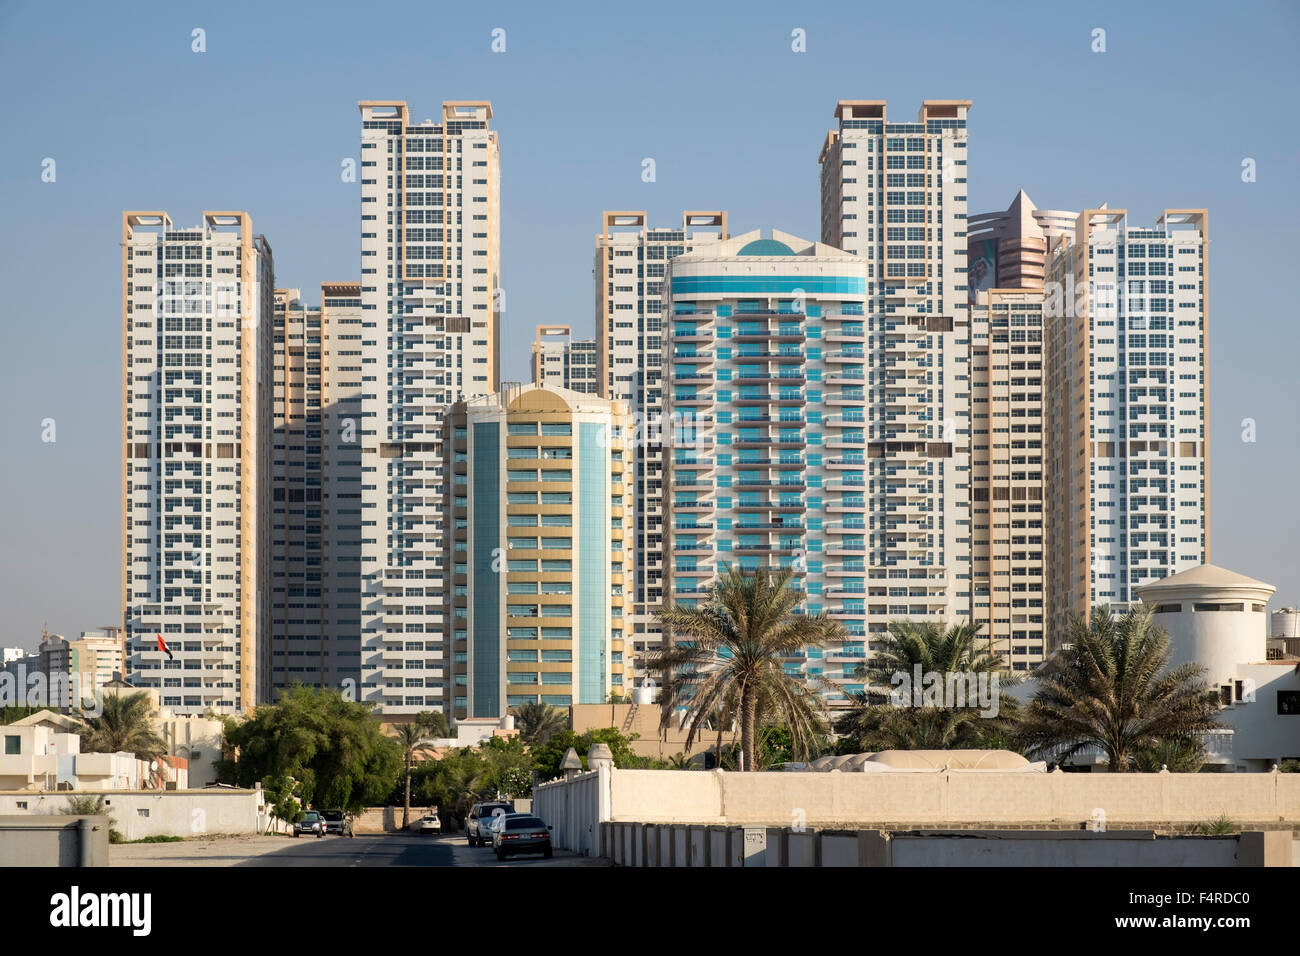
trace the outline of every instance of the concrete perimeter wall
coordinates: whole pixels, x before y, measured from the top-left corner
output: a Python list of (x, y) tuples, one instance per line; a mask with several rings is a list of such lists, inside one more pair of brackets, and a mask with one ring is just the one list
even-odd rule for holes
[(127, 841), (162, 835), (188, 838), (206, 835), (256, 834), (266, 829), (268, 821), (261, 790), (204, 789), (183, 791), (130, 791), (116, 790), (34, 793), (12, 792), (0, 793), (0, 815), (16, 814), (39, 820), (54, 814), (67, 814), (69, 797), (103, 796), (105, 800), (104, 814), (114, 819), (113, 825)]
[(826, 827), (1017, 824), (1081, 824), (1099, 821), (1109, 827), (1124, 823), (1148, 826), (1204, 823), (1225, 816), (1238, 824), (1300, 825), (1300, 774), (1101, 774), (964, 772), (908, 773), (736, 773), (717, 771), (612, 770), (610, 776), (610, 820), (647, 823), (683, 823)]
[(1023, 831), (901, 832), (826, 830), (605, 822), (602, 827), (606, 856), (618, 865), (642, 867), (832, 867), (1050, 866), (1173, 867), (1293, 866), (1292, 841), (1289, 831), (1251, 831), (1228, 837), (1159, 837), (1152, 831)]
[(552, 827), (552, 839), (555, 846), (590, 856), (608, 856), (603, 852), (600, 822), (610, 818), (610, 789), (613, 776), (625, 772), (603, 767), (595, 771), (582, 773), (567, 781), (558, 781), (534, 787), (531, 811)]

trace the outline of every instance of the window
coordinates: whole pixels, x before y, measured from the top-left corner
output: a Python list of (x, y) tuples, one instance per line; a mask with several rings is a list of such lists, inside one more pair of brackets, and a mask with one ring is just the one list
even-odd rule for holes
[(16, 735), (6, 735), (4, 751), (5, 755), (16, 755), (21, 753), (21, 737)]
[(1300, 716), (1300, 691), (1277, 691), (1277, 715)]

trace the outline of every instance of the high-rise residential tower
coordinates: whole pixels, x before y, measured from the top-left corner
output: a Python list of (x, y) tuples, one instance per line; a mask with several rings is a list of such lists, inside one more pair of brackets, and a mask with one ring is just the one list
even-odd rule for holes
[[(271, 248), (244, 212), (205, 212), (199, 225), (178, 230), (164, 211), (127, 211), (122, 221), (124, 383), (123, 388), (123, 622), (127, 639), (127, 677), (133, 684), (158, 690), (162, 704), (177, 714), (245, 711), (269, 697), (271, 449), (273, 369), (272, 329), (274, 274)], [(158, 648), (160, 634), (170, 654)]]
[[(941, 480), (940, 457), (920, 448), (918, 466), (905, 477), (882, 479), (879, 489), (869, 479), (873, 451), (863, 399), (869, 373), (866, 346), (867, 264), (855, 255), (775, 231), (769, 239), (754, 231), (673, 259), (668, 271), (669, 318), (665, 410), (674, 426), (667, 440), (669, 530), (666, 548), (671, 601), (689, 606), (700, 600), (723, 565), (795, 567), (807, 596), (807, 613), (827, 612), (845, 625), (845, 640), (786, 661), (787, 670), (839, 686), (842, 693), (825, 695), (830, 708), (843, 707), (863, 683), (852, 672), (867, 656), (868, 620), (933, 614), (937, 604), (923, 560), (939, 531), (871, 523), (875, 498), (887, 492), (904, 500), (923, 497)], [(876, 533), (905, 555), (916, 554), (915, 564), (876, 568), (870, 561)]]
[(979, 640), (1005, 659), (1013, 671), (1027, 671), (1044, 658), (1044, 567), (1043, 294), (1041, 289), (991, 289), (981, 292), (972, 310), (971, 374), (972, 392), (971, 433), (972, 620), (983, 625)]
[(655, 617), (665, 595), (663, 580), (663, 450), (660, 440), (663, 406), (664, 325), (666, 301), (664, 283), (668, 263), (676, 256), (728, 237), (726, 211), (684, 211), (680, 227), (649, 228), (645, 211), (604, 211), (601, 232), (596, 238), (594, 270), (599, 393), (603, 397), (627, 402), (633, 419), (636, 527), (631, 665), (636, 677), (644, 675), (635, 665), (640, 656), (661, 646), (662, 640)]
[(972, 535), (973, 619), (984, 627), (981, 636), (1019, 672), (1039, 664), (1046, 651), (1043, 553), (1046, 546), (1043, 478), (1044, 440), (1043, 291), (1047, 244), (1073, 230), (1077, 212), (1038, 209), (1022, 189), (1005, 211), (970, 216), (967, 240), (967, 282), (972, 328)]
[(1046, 590), (1050, 642), (1060, 643), (1070, 614), (1088, 615), (1096, 605), (1124, 606), (1137, 602), (1135, 587), (1209, 562), (1206, 345), (1207, 327), (1208, 216), (1204, 209), (1166, 209), (1153, 227), (1129, 225), (1126, 209), (1083, 210), (1073, 232), (1051, 242), (1046, 263), (1045, 328), (1046, 453)]
[(866, 627), (869, 640), (883, 637), (889, 622), (901, 617), (952, 622), (970, 615), (970, 326), (966, 271), (966, 125), (969, 100), (926, 100), (915, 121), (888, 121), (884, 100), (856, 100), (836, 104), (838, 127), (828, 133), (821, 151), (822, 241), (865, 260), (866, 286), (862, 322), (866, 377), (860, 391), (865, 424), (867, 527), (866, 582), (888, 599), (867, 604)]
[(631, 499), (627, 404), (559, 388), (531, 385), (511, 388), (456, 404), (444, 424), (445, 444), (451, 451), (443, 505), (449, 514), (447, 549), (453, 563), (445, 597), (453, 620), (453, 713), (458, 722), (499, 720), (510, 707), (539, 701), (556, 707), (601, 703), (624, 692), (625, 629), (631, 612), (628, 588)]
[(273, 466), (273, 553), (272, 622), (270, 641), (272, 694), (276, 696), (295, 683), (355, 692), (360, 684), (360, 424), (362, 312), (358, 283), (328, 283), (322, 286), (322, 306), (305, 305), (297, 289), (278, 289), (275, 293), (275, 368)]
[(572, 340), (571, 326), (551, 325), (538, 325), (531, 351), (532, 380), (534, 384), (564, 388), (588, 394), (597, 394), (599, 390), (596, 340)]
[(439, 120), (412, 121), (402, 101), (361, 102), (361, 429), (361, 698), (393, 716), (447, 708), (443, 667), (445, 634), (442, 484), (445, 462), (440, 442), (444, 411), (455, 401), (496, 390), (499, 377), (499, 326), (502, 298), (499, 270), (499, 145), (488, 101), (444, 102)]

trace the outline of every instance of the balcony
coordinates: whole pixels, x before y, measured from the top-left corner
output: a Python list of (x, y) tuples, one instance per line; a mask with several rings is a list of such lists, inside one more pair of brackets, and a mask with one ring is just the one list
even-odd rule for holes
[(803, 437), (757, 436), (747, 436), (743, 437), (733, 437), (732, 447), (749, 449), (764, 448), (795, 449), (804, 447), (807, 443)]
[(758, 468), (780, 466), (798, 467), (804, 465), (804, 460), (801, 456), (789, 455), (776, 458), (745, 458), (734, 462), (733, 466), (738, 469), (742, 469), (754, 467)]
[(866, 358), (864, 350), (860, 349), (845, 349), (824, 353), (822, 357), (823, 362), (829, 363), (862, 365)]
[(828, 556), (846, 557), (851, 556), (864, 555), (868, 552), (865, 544), (828, 544), (825, 548), (823, 553)]
[(829, 392), (823, 394), (823, 400), (826, 405), (860, 405), (864, 404), (866, 400), (864, 395), (859, 392)]
[(806, 488), (806, 481), (801, 478), (797, 480), (782, 479), (778, 481), (754, 479), (738, 477), (733, 480), (732, 489), (737, 490), (763, 490), (771, 488), (781, 488), (801, 491)]
[(772, 404), (783, 405), (797, 405), (806, 403), (806, 395), (801, 389), (781, 390), (775, 392), (766, 390), (760, 392), (742, 393), (733, 396), (733, 404), (741, 406), (768, 405)]
[(740, 323), (732, 335), (732, 340), (738, 343), (747, 342), (803, 342), (807, 335), (801, 327), (789, 326), (761, 326), (755, 327), (748, 324)]
[(714, 397), (712, 393), (707, 391), (688, 394), (673, 395), (671, 402), (671, 406), (711, 406), (714, 402)]
[(806, 380), (806, 375), (804, 371), (795, 372), (779, 370), (761, 370), (756, 369), (745, 371), (734, 376), (733, 381), (740, 383), (776, 382), (802, 385)]
[(768, 544), (734, 544), (733, 552), (741, 555), (764, 554), (791, 555), (798, 551), (802, 551), (802, 547), (794, 544), (775, 546)]
[(685, 385), (694, 384), (712, 384), (714, 377), (712, 373), (704, 372), (697, 369), (687, 372), (679, 372), (675, 371), (669, 377), (670, 381), (675, 384)]

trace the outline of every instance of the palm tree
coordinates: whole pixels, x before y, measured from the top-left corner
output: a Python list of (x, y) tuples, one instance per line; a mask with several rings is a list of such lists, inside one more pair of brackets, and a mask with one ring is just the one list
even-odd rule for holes
[(916, 673), (947, 676), (996, 675), (999, 683), (1017, 683), (1017, 678), (1003, 672), (1004, 662), (999, 655), (980, 651), (977, 643), (981, 624), (964, 622), (945, 627), (935, 622), (891, 621), (884, 647), (853, 673), (867, 683), (861, 693), (851, 695), (854, 706), (836, 721), (836, 730), (850, 739), (857, 750), (868, 751), (895, 749), (948, 749), (988, 746), (1008, 730), (1018, 707), (1014, 699), (999, 692), (995, 717), (986, 715), (976, 700), (959, 707), (950, 701), (928, 704), (903, 690), (915, 684)]
[(1137, 772), (1154, 773), (1166, 768), (1170, 773), (1198, 773), (1205, 764), (1206, 752), (1200, 741), (1195, 738), (1167, 738), (1159, 741), (1153, 746), (1139, 749), (1133, 756), (1132, 767)]
[(521, 739), (530, 746), (542, 746), (553, 734), (567, 729), (568, 718), (560, 709), (547, 704), (532, 701), (516, 706), (513, 710), (520, 732)]
[(412, 768), (415, 758), (428, 752), (431, 745), (430, 738), (435, 729), (436, 717), (441, 717), (444, 730), (446, 721), (442, 714), (435, 715), (431, 712), (420, 712), (413, 721), (396, 725), (394, 729), (394, 738), (403, 751), (404, 759), (405, 785), (402, 824), (403, 832), (407, 829), (409, 822)]
[(1151, 623), (1152, 607), (1142, 604), (1117, 617), (1104, 605), (1093, 610), (1090, 623), (1075, 615), (1069, 623), (1070, 645), (1047, 660), (1035, 675), (1042, 684), (1026, 711), (1015, 737), (1029, 754), (1062, 761), (1088, 747), (1097, 747), (1107, 758), (1110, 772), (1129, 771), (1135, 754), (1168, 739), (1186, 740), (1223, 726), (1215, 720), (1216, 697), (1203, 679), (1205, 668), (1191, 663), (1166, 671), (1170, 655), (1168, 634)]
[(140, 760), (151, 762), (167, 753), (167, 745), (154, 729), (152, 721), (154, 712), (148, 695), (143, 691), (124, 696), (119, 694), (103, 694), (101, 714), (93, 717), (82, 717), (87, 726), (80, 731), (83, 751), (106, 753), (131, 752)]
[(668, 726), (675, 708), (685, 708), (690, 726), (685, 744), (688, 750), (705, 722), (717, 711), (731, 709), (740, 716), (743, 770), (755, 771), (756, 724), (780, 721), (790, 729), (793, 749), (806, 754), (822, 727), (820, 700), (798, 678), (785, 674), (781, 663), (809, 646), (825, 644), (842, 636), (842, 627), (824, 614), (812, 615), (793, 613), (804, 594), (789, 586), (795, 572), (789, 568), (772, 575), (765, 567), (748, 574), (736, 565), (727, 568), (700, 607), (669, 606), (657, 615), (665, 634), (689, 638), (651, 656), (646, 665), (663, 676), (661, 727)]

